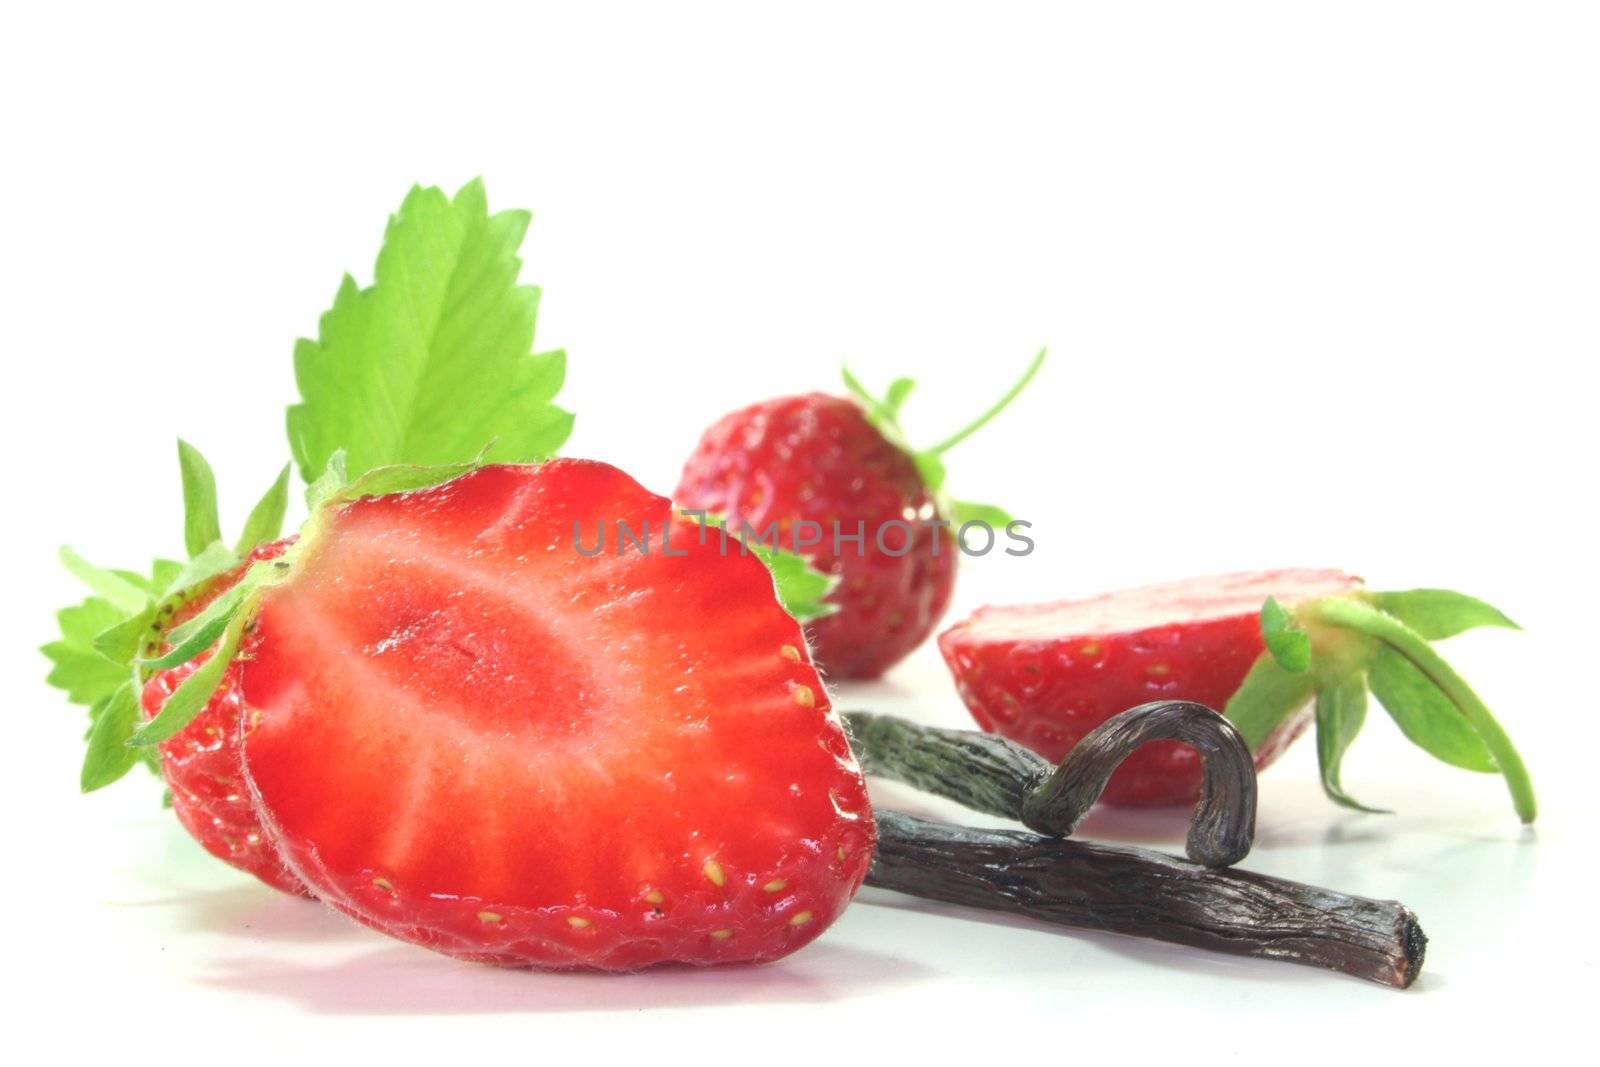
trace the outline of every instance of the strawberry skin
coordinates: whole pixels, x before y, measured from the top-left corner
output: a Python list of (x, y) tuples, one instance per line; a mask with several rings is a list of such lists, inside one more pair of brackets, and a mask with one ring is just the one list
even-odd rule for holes
[[(725, 515), (736, 530), (741, 521), (759, 533), (776, 521), (786, 550), (793, 544), (789, 532), (800, 519), (821, 524), (823, 544), (800, 550), (815, 568), (840, 579), (827, 601), (839, 610), (808, 624), (815, 661), (829, 676), (874, 679), (929, 638), (950, 603), (959, 551), (949, 528), (919, 525), (944, 518), (910, 456), (871, 424), (861, 408), (850, 400), (817, 393), (762, 402), (728, 415), (707, 430), (684, 467), (675, 498), (681, 507)], [(912, 523), (911, 549), (898, 556), (880, 550), (875, 533), (888, 521)], [(905, 542), (906, 530), (894, 526), (883, 533), (886, 546), (897, 552)], [(846, 537), (865, 530), (864, 545), (832, 540), (836, 528)]]
[[(212, 855), (286, 893), (308, 895), (303, 883), (284, 866), (275, 849), (266, 841), (243, 778), (238, 743), (244, 723), (242, 695), (239, 686), (241, 668), (238, 662), (230, 665), (219, 687), (198, 716), (176, 735), (159, 746), (163, 775), (171, 793), (173, 810), (180, 823)], [(279, 557), (293, 539), (260, 545), (244, 565), (218, 578), (203, 596), (190, 600), (170, 618), (166, 630), (190, 619), (241, 579), (250, 562)], [(144, 717), (154, 719), (181, 682), (208, 660), (209, 651), (187, 663), (153, 674), (140, 695)], [(247, 655), (254, 641), (248, 638), (242, 649)], [(165, 651), (162, 646), (148, 651)]]
[[(540, 466), (487, 466), (434, 488), (355, 502), (318, 518), (291, 575), (263, 597), (252, 656), (240, 664), (251, 729), (244, 736), (244, 765), (257, 810), (285, 861), (325, 902), (380, 931), (454, 956), (510, 965), (628, 970), (668, 961), (702, 964), (774, 959), (809, 943), (839, 915), (861, 883), (874, 847), (874, 828), (862, 777), (795, 621), (783, 610), (760, 560), (699, 543), (692, 526), (677, 526), (668, 555), (658, 542), (672, 507), (614, 468), (589, 461), (555, 460)], [(652, 530), (650, 552), (615, 551), (616, 522)], [(609, 527), (606, 553), (587, 557), (575, 548), (575, 523), (589, 546), (598, 523)]]
[[(1338, 571), (1298, 569), (1243, 573), (1187, 580), (1111, 593), (1085, 600), (1021, 606), (983, 608), (940, 635), (939, 646), (968, 710), (983, 729), (1008, 737), (1057, 762), (1087, 733), (1117, 712), (1153, 700), (1184, 699), (1222, 710), (1264, 648), (1259, 626), (1260, 607), (1269, 595), (1286, 605), (1360, 589), (1361, 580)], [(1136, 751), (1113, 775), (1102, 799), (1114, 804), (1145, 806), (1190, 803), (1200, 796), (1200, 760), (1192, 748), (1175, 742), (1155, 742)], [(1254, 754), (1258, 769), (1270, 764), (1309, 724), (1309, 704), (1267, 737)]]

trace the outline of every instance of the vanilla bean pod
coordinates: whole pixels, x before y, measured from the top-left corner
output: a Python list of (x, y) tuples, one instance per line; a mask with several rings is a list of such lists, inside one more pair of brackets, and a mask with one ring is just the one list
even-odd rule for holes
[(1058, 767), (1007, 739), (974, 731), (927, 727), (902, 719), (865, 712), (845, 712), (853, 748), (868, 774), (893, 779), (986, 813), (1012, 819), (1046, 836), (1068, 836), (1098, 799), (1114, 769), (1136, 749), (1150, 740), (1178, 740), (1192, 745), (1200, 753), (1203, 769), (1202, 795), (1191, 820), (1186, 850), (1192, 860), (1210, 866), (1227, 866), (1247, 856), (1253, 839), (1256, 804), (1256, 781), (1251, 753), (1234, 726), (1203, 705), (1185, 701), (1161, 701), (1135, 707), (1112, 718), (1082, 738)]
[[(1058, 767), (1005, 739), (972, 731), (940, 729), (864, 712), (845, 712), (854, 750), (868, 773), (887, 777), (986, 813), (1019, 821), (1038, 833), (959, 827), (890, 810), (877, 811), (878, 845), (867, 883), (925, 898), (1016, 914), (1059, 925), (1111, 931), (1230, 953), (1318, 966), (1400, 988), (1411, 985), (1422, 965), (1426, 939), (1413, 912), (1398, 903), (1365, 899), (1249, 872), (1218, 870), (1246, 856), (1253, 840), (1256, 786), (1251, 754), (1233, 726), (1202, 705), (1168, 700), (1140, 706), (1112, 718), (1084, 738)], [(1195, 746), (1203, 760), (1203, 795), (1191, 819), (1187, 850), (1194, 864), (1154, 851), (1064, 840), (1098, 798), (1113, 770), (1136, 748), (1150, 740), (1180, 740)]]
[(1048, 838), (1022, 831), (986, 830), (956, 826), (882, 809), (876, 811), (878, 846), (866, 883), (924, 898), (1024, 916), (1047, 923), (1128, 934), (1227, 953), (1318, 966), (1395, 987), (1409, 987), (1422, 967), (1426, 939), (1414, 914), (1401, 904), (1357, 897), (1245, 871), (1208, 868), (1147, 850)]

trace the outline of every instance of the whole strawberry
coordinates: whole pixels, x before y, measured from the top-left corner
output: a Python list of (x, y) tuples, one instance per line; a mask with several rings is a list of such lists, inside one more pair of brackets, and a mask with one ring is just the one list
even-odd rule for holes
[(769, 400), (726, 415), (704, 433), (682, 472), (675, 498), (681, 508), (720, 517), (738, 534), (796, 553), (835, 580), (825, 603), (832, 611), (807, 623), (814, 656), (826, 673), (839, 678), (875, 678), (927, 640), (949, 606), (961, 547), (957, 539), (964, 524), (975, 522), (989, 526), (989, 534), (974, 535), (975, 547), (986, 547), (991, 536), (1003, 539), (1010, 516), (993, 507), (952, 502), (943, 495), (943, 453), (999, 413), (1031, 379), (1045, 356), (1041, 351), (1020, 381), (994, 406), (971, 425), (931, 449), (916, 452), (905, 445), (898, 424), (899, 409), (913, 386), (909, 379), (897, 379), (883, 399), (873, 397), (846, 371), (845, 379), (855, 399), (815, 393)]

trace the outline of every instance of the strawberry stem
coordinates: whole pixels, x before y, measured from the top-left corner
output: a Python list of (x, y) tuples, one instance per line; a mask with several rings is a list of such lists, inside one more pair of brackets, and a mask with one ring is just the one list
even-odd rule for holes
[(1537, 804), (1529, 773), (1512, 741), (1483, 702), (1460, 675), (1435, 651), (1424, 637), (1393, 616), (1363, 602), (1346, 598), (1330, 598), (1304, 606), (1310, 619), (1363, 634), (1383, 642), (1410, 662), (1433, 682), (1450, 700), (1482, 740), (1505, 779), (1517, 813), (1524, 824), (1532, 823), (1537, 816)]
[(939, 443), (922, 451), (935, 456), (942, 454), (974, 433), (1000, 414), (1022, 391), (1029, 383), (1041, 367), (1047, 355), (1047, 349), (1041, 349), (1019, 380), (994, 404), (971, 423)]

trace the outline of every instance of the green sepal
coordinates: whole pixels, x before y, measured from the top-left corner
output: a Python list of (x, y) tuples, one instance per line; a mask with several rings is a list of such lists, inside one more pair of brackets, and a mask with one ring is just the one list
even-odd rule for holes
[(241, 558), (247, 555), (259, 545), (276, 540), (281, 534), (287, 511), (289, 478), (292, 465), (286, 464), (275, 481), (250, 512), (235, 548), (235, 554)]
[(1343, 756), (1365, 722), (1367, 703), (1366, 679), (1358, 672), (1323, 687), (1317, 694), (1315, 706), (1316, 740), (1321, 781), (1326, 795), (1340, 805), (1358, 811), (1377, 814), (1391, 814), (1386, 810), (1364, 805), (1352, 798), (1344, 789), (1341, 782), (1341, 769)]
[(129, 676), (126, 666), (107, 658), (94, 644), (101, 634), (123, 622), (129, 616), (111, 601), (98, 597), (90, 597), (82, 602), (61, 610), (56, 617), (61, 637), (43, 646), (41, 650), (53, 663), (47, 678), (49, 684), (65, 692), (70, 702), (91, 708), (103, 701)]
[(159, 607), (156, 601), (150, 600), (141, 611), (102, 631), (95, 638), (93, 643), (96, 650), (109, 660), (120, 665), (129, 664), (140, 654), (152, 633)]
[(1369, 685), (1408, 738), (1441, 760), (1465, 769), (1501, 774), (1520, 820), (1529, 824), (1537, 817), (1537, 800), (1528, 769), (1507, 733), (1474, 690), (1420, 633), (1364, 596), (1334, 596), (1300, 605), (1297, 614), (1308, 626), (1348, 631), (1374, 643), (1366, 657)]
[(330, 455), (322, 473), (306, 486), (306, 500), (309, 511), (315, 512), (327, 501), (345, 488), (349, 483), (345, 452), (341, 449), (335, 451)]
[(165, 590), (171, 589), (182, 574), (184, 569), (184, 564), (178, 561), (158, 558), (152, 562), (150, 585), (150, 591), (157, 596), (162, 595)]
[(136, 729), (127, 742), (135, 746), (151, 746), (167, 740), (183, 730), (204, 708), (214, 694), (239, 647), (245, 630), (254, 613), (242, 605), (229, 620), (220, 642), (210, 658), (180, 683), (156, 716)]
[(900, 411), (915, 386), (915, 380), (905, 377), (893, 379), (887, 390), (882, 405), (884, 413), (890, 418), (897, 418)]
[[(943, 493), (943, 487), (947, 477), (947, 469), (939, 455), (929, 452), (914, 452), (911, 457), (920, 479), (929, 492), (942, 502), (946, 499)], [(941, 510), (948, 511), (949, 507), (942, 507)]]
[(742, 551), (754, 556), (764, 564), (772, 575), (777, 596), (784, 609), (801, 624), (830, 615), (839, 610), (837, 605), (825, 601), (840, 581), (839, 576), (817, 570), (806, 557), (767, 544), (756, 538), (745, 539), (723, 516), (698, 510), (683, 511), (684, 516), (703, 521), (702, 538), (706, 527), (718, 527), (740, 542)]
[(1520, 629), (1518, 625), (1498, 609), (1479, 599), (1451, 590), (1420, 588), (1410, 590), (1375, 593), (1372, 600), (1379, 609), (1393, 616), (1424, 638), (1431, 641), (1447, 638), (1476, 627), (1491, 626)]
[(1311, 650), (1309, 635), (1295, 624), (1293, 617), (1274, 598), (1269, 596), (1260, 611), (1260, 630), (1268, 651), (1282, 668), (1293, 673), (1304, 673), (1310, 668)]
[(1252, 665), (1244, 680), (1223, 709), (1223, 714), (1240, 732), (1252, 751), (1258, 749), (1268, 736), (1311, 698), (1315, 690), (1315, 678), (1307, 672), (1296, 673), (1285, 670), (1269, 653), (1263, 651)]
[(754, 553), (768, 568), (772, 574), (778, 598), (787, 612), (799, 622), (804, 623), (832, 614), (838, 610), (838, 606), (825, 600), (839, 582), (838, 576), (821, 572), (815, 569), (805, 557), (788, 552), (760, 545), (754, 546)]
[(196, 448), (181, 439), (177, 443), (180, 466), (184, 512), (184, 532), (186, 551), (192, 559), (222, 537), (219, 515), (215, 477), (210, 465)]
[(58, 554), (63, 566), (91, 591), (117, 608), (130, 612), (139, 610), (148, 598), (150, 590), (147, 586), (137, 581), (138, 576), (124, 571), (113, 571), (98, 567), (90, 563), (68, 546), (61, 546)]
[(482, 467), (492, 447), (492, 443), (482, 450), (477, 457), (467, 461), (449, 464), (427, 465), (397, 464), (370, 469), (329, 496), (329, 500), (335, 498), (342, 503), (364, 498), (416, 491), (442, 484)]
[(214, 644), (221, 636), (246, 596), (260, 586), (258, 582), (250, 582), (251, 576), (259, 572), (253, 568), (246, 577), (219, 596), (197, 615), (172, 630), (166, 637), (171, 649), (159, 657), (138, 662), (139, 667), (151, 670), (164, 670), (186, 663)]
[(1369, 671), (1372, 691), (1404, 735), (1414, 743), (1442, 761), (1463, 769), (1492, 774), (1499, 769), (1482, 740), (1448, 697), (1421, 671), (1393, 649), (1383, 646), (1375, 652)]
[(180, 592), (193, 590), (240, 565), (240, 560), (230, 548), (218, 539), (207, 546), (180, 568), (163, 591), (163, 597), (169, 597)]
[(1047, 350), (1041, 349), (1023, 374), (1000, 399), (969, 424), (930, 448), (917, 449), (910, 446), (899, 423), (900, 411), (915, 385), (914, 380), (904, 377), (893, 379), (883, 398), (875, 397), (847, 367), (840, 368), (846, 389), (862, 407), (869, 421), (892, 443), (910, 456), (924, 485), (937, 501), (941, 514), (954, 517), (964, 507), (989, 509), (994, 514), (1005, 515), (1005, 522), (989, 524), (1003, 527), (1011, 518), (1004, 511), (991, 505), (963, 504), (951, 501), (942, 493), (947, 473), (941, 456), (996, 417), (1019, 395), (1037, 373), (1047, 356)]
[(953, 502), (952, 523), (959, 527), (971, 522), (981, 523), (993, 529), (1004, 531), (1013, 520), (1013, 516), (1004, 509), (997, 506), (975, 502), (958, 500)]
[[(898, 413), (898, 407), (891, 410), (884, 401), (874, 396), (846, 365), (841, 370), (841, 378), (847, 390), (864, 408), (870, 420), (881, 429), (891, 427), (898, 433), (898, 426), (895, 421)], [(914, 384), (910, 379), (900, 378), (895, 383), (908, 383), (901, 386), (901, 404), (909, 393)]]
[(128, 744), (138, 717), (138, 700), (134, 682), (128, 679), (91, 711), (92, 723), (87, 739), (87, 746), (80, 774), (80, 790), (85, 793), (100, 789), (122, 778), (141, 758), (140, 753)]

